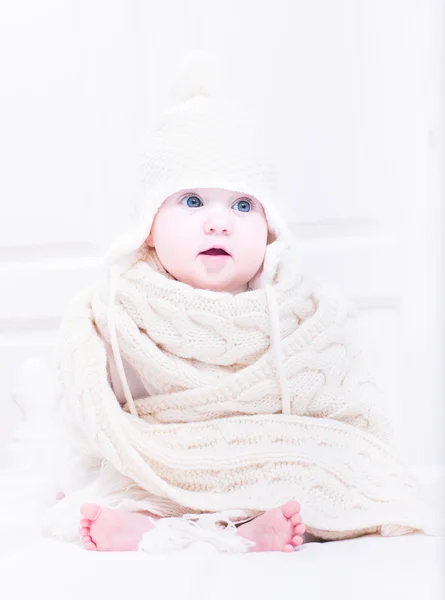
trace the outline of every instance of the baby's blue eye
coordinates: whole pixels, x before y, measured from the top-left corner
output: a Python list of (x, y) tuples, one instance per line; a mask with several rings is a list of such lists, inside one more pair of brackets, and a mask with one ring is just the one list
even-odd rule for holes
[(252, 206), (249, 200), (239, 200), (234, 204), (232, 208), (241, 212), (248, 212), (251, 210)]
[(181, 200), (181, 203), (185, 206), (192, 208), (197, 208), (203, 206), (203, 204), (200, 198), (194, 195), (188, 195)]

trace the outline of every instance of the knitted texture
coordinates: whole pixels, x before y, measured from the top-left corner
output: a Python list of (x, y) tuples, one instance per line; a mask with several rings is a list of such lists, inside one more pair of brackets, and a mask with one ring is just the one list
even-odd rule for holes
[(342, 295), (293, 270), (293, 263), (283, 261), (272, 284), (279, 315), (283, 367), (290, 393), (290, 415), (283, 414), (274, 350), (270, 343), (270, 316), (264, 288), (235, 295), (193, 289), (168, 277), (150, 252), (119, 277), (114, 298), (115, 326), (121, 355), (157, 393), (135, 400), (139, 418), (122, 409), (109, 382), (105, 344), (109, 342), (106, 284), (87, 289), (72, 302), (62, 324), (59, 357), (59, 393), (68, 426), (90, 456), (102, 458), (140, 491), (145, 490), (145, 509), (164, 517), (186, 513), (233, 513), (239, 521), (295, 498), (301, 503), (307, 531), (326, 539), (340, 539), (374, 531), (398, 533), (422, 529), (421, 499), (416, 480), (397, 458), (390, 443), (390, 429), (376, 388), (366, 370), (355, 333), (355, 310)]

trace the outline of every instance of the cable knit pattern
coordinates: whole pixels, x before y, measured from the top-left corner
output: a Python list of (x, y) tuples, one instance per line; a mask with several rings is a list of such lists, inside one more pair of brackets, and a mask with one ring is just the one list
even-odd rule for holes
[(308, 531), (326, 539), (342, 539), (371, 531), (402, 532), (422, 529), (421, 500), (416, 481), (396, 457), (390, 443), (390, 428), (377, 390), (365, 368), (355, 334), (355, 310), (341, 295), (299, 273), (292, 274), (292, 265), (280, 266), (273, 286), (279, 312), (284, 369), (291, 396), (291, 415), (281, 414), (281, 399), (270, 335), (270, 317), (263, 288), (235, 295), (195, 290), (166, 276), (153, 255), (147, 255), (119, 277), (115, 298), (116, 329), (121, 355), (157, 393), (135, 401), (140, 419), (121, 409), (108, 379), (105, 343), (110, 341), (107, 323), (107, 285), (96, 286), (79, 295), (72, 303), (62, 323), (59, 359), (60, 398), (70, 427), (90, 454), (103, 458), (139, 491), (146, 490), (145, 509), (167, 517), (183, 512), (230, 514), (239, 521), (295, 498), (300, 502)]

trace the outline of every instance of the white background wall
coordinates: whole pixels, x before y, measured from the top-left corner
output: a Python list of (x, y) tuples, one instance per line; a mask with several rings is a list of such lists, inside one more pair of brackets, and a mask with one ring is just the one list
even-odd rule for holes
[(61, 311), (73, 294), (96, 277), (109, 242), (137, 192), (144, 140), (156, 114), (165, 104), (177, 61), (188, 49), (209, 48), (225, 65), (225, 82), (241, 100), (259, 113), (274, 146), (280, 177), (280, 195), (308, 269), (346, 289), (359, 305), (363, 339), (397, 425), (397, 440), (405, 457), (416, 464), (445, 462), (444, 303), (443, 219), (445, 154), (444, 83), (444, 3), (439, 0), (187, 0), (106, 0), (1, 0), (0, 11), (0, 311), (0, 447), (6, 443), (20, 416), (9, 395), (23, 359), (36, 354), (50, 360)]

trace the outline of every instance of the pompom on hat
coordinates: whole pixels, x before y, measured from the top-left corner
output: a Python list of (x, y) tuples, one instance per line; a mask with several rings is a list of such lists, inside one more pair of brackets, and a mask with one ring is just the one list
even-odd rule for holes
[(289, 244), (289, 234), (274, 205), (275, 189), (275, 177), (266, 142), (259, 127), (250, 114), (242, 114), (223, 93), (220, 76), (221, 72), (212, 56), (199, 52), (192, 52), (183, 61), (171, 90), (172, 104), (158, 119), (151, 133), (146, 149), (142, 192), (138, 201), (137, 217), (132, 225), (111, 247), (108, 257), (109, 265), (132, 259), (148, 237), (155, 215), (165, 199), (183, 189), (210, 188), (220, 188), (252, 195), (263, 205), (269, 225), (270, 239), (263, 271), (275, 271), (280, 254)]

